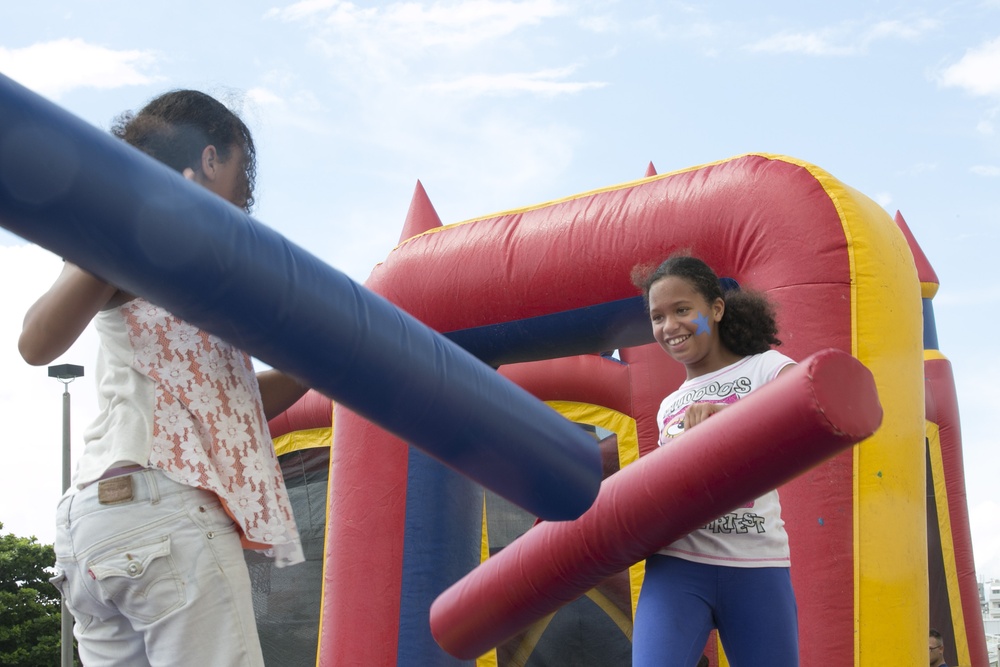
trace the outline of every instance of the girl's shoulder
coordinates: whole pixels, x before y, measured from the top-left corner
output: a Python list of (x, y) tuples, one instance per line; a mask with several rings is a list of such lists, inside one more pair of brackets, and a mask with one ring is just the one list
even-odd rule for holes
[(689, 381), (692, 384), (710, 382), (734, 373), (765, 372), (772, 370), (776, 372), (787, 365), (796, 363), (790, 358), (772, 348), (762, 353), (747, 355), (720, 369)]
[(762, 353), (748, 356), (741, 360), (745, 368), (753, 368), (756, 372), (767, 376), (769, 380), (776, 376), (779, 371), (789, 365), (796, 363), (793, 359), (774, 349), (770, 349)]
[(786, 365), (790, 363), (796, 363), (794, 360), (775, 349), (770, 349), (757, 355), (753, 355), (751, 356), (759, 357), (763, 360), (768, 362), (779, 363)]

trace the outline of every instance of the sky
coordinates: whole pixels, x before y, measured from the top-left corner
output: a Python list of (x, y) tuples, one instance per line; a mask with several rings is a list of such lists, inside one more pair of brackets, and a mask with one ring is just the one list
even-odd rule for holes
[[(661, 174), (752, 152), (783, 154), (813, 163), (905, 219), (941, 281), (934, 307), (941, 350), (953, 365), (959, 399), (968, 501), (978, 576), (1000, 579), (1000, 440), (990, 419), (999, 412), (1000, 349), (984, 337), (1000, 329), (1000, 285), (991, 275), (1000, 235), (1000, 0), (846, 0), (835, 3), (770, 2), (766, 3), (585, 0), (338, 2), (334, 0), (146, 3), (141, 9), (124, 0), (40, 0), (0, 3), (0, 71), (99, 128), (108, 129), (116, 115), (173, 88), (196, 88), (217, 96), (241, 114), (255, 135), (259, 163), (254, 217), (360, 283), (396, 244), (418, 179), (445, 224), (561, 198), (642, 177), (650, 161)], [(54, 509), (62, 490), (62, 384), (22, 361), (15, 348), (24, 312), (61, 270), (59, 258), (0, 229), (0, 419), (6, 428), (0, 477), (0, 530), (52, 543)], [(70, 384), (73, 462), (80, 456), (82, 428), (97, 414), (92, 371), (97, 339), (90, 328), (58, 362), (83, 365), (86, 376)]]

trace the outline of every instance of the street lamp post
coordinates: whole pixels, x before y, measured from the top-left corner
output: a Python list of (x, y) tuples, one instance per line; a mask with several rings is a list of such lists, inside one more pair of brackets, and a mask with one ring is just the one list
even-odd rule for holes
[[(67, 386), (75, 379), (84, 375), (84, 367), (70, 364), (62, 364), (48, 367), (48, 375), (57, 379), (64, 385), (64, 389), (62, 405), (63, 410), (62, 419), (62, 491), (65, 492), (69, 487), (71, 478), (70, 425), (70, 394)], [(63, 599), (61, 609), (61, 667), (73, 667), (72, 618)]]

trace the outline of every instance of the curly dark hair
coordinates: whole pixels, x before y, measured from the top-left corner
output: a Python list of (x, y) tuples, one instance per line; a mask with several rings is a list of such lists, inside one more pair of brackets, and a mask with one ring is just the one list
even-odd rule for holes
[(254, 203), (253, 195), (256, 173), (256, 157), (255, 146), (250, 131), (239, 117), (215, 98), (196, 90), (174, 90), (156, 97), (138, 112), (127, 111), (114, 118), (111, 133), (181, 173), (186, 168), (200, 170), (202, 152), (207, 145), (214, 145), (221, 161), (227, 161), (235, 148), (241, 152), (245, 178), (246, 196), (245, 210), (250, 211)]
[(632, 281), (641, 292), (648, 310), (648, 299), (651, 286), (660, 280), (673, 276), (686, 280), (710, 304), (721, 297), (725, 304), (724, 314), (718, 326), (722, 344), (733, 353), (743, 356), (762, 353), (782, 343), (777, 337), (778, 330), (773, 308), (766, 296), (760, 292), (740, 289), (735, 280), (729, 279), (720, 280), (714, 271), (702, 260), (688, 255), (676, 255), (669, 258), (656, 267), (638, 266), (632, 272)]

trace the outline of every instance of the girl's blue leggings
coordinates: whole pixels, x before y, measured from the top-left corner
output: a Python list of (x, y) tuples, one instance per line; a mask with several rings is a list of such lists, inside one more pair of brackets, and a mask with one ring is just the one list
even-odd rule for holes
[(799, 667), (797, 610), (788, 567), (742, 568), (708, 565), (656, 554), (646, 560), (645, 576), (637, 606), (633, 634), (633, 667), (694, 667), (701, 656), (711, 629), (716, 627), (731, 667)]

